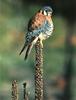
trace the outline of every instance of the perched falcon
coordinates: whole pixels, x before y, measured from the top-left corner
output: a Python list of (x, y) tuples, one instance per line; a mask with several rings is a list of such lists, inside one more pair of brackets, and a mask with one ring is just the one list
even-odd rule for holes
[(31, 50), (33, 46), (34, 44), (35, 46), (35, 44), (39, 38), (41, 42), (40, 42), (43, 48), (43, 46), (42, 41), (50, 37), (53, 31), (53, 24), (51, 16), (52, 16), (52, 12), (53, 12), (51, 7), (46, 6), (44, 7), (37, 12), (29, 21), (28, 26), (28, 31), (26, 35), (26, 40), (24, 45), (20, 53), (21, 56), (21, 54), (25, 49), (26, 54), (25, 52), (25, 61), (27, 59), (28, 55), (29, 55)]

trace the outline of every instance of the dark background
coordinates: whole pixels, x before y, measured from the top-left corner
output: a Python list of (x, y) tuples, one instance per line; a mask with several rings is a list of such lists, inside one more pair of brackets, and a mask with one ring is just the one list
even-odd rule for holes
[[(19, 85), (20, 95), (23, 95), (22, 94), (22, 84), (25, 80), (28, 84), (27, 89), (30, 93), (30, 99), (32, 100), (34, 97), (34, 74), (35, 54), (35, 50), (33, 49), (29, 58), (27, 62), (24, 61), (24, 54), (21, 56), (19, 56), (19, 53), (23, 45), (25, 39), (24, 37), (27, 31), (27, 26), (28, 22), (32, 15), (33, 15), (41, 8), (48, 5), (52, 7), (53, 11), (53, 15), (52, 17), (54, 24), (55, 29), (52, 35), (48, 40), (44, 41), (44, 83), (45, 83), (44, 87), (45, 93), (44, 92), (45, 100), (76, 100), (76, 53), (76, 0), (30, 0), (31, 1), (25, 0), (0, 0), (0, 100), (10, 100), (11, 98), (11, 86), (12, 80), (16, 79), (18, 81)], [(68, 85), (64, 85), (65, 82)], [(20, 98), (24, 98), (21, 96), (20, 96)]]

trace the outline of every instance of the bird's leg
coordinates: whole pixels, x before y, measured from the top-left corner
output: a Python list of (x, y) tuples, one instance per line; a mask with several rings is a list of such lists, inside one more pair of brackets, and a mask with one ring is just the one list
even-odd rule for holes
[(40, 41), (41, 45), (41, 48), (43, 48), (43, 44), (41, 39)]

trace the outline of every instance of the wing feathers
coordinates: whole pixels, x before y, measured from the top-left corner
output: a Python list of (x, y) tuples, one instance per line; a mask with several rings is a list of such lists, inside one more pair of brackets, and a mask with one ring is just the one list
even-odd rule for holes
[(24, 59), (26, 60), (30, 53), (33, 46), (36, 42), (38, 39), (38, 37), (33, 37), (30, 44), (29, 42), (27, 45), (25, 43), (19, 55), (21, 55), (24, 50), (25, 50), (25, 58)]
[(37, 29), (42, 26), (44, 22), (46, 19), (46, 18), (42, 13), (38, 13), (29, 21), (28, 26), (28, 31), (32, 31)]
[(24, 50), (27, 49), (27, 45), (25, 43), (22, 49), (19, 54), (20, 56)]
[(33, 44), (29, 44), (31, 45), (28, 45), (25, 55), (25, 58), (24, 59), (26, 60), (30, 53), (33, 46)]

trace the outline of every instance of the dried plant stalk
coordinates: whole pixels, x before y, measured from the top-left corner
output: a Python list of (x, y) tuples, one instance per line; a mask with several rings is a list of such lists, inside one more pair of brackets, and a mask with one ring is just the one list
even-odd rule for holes
[(35, 72), (35, 100), (43, 100), (43, 57), (42, 48), (43, 50), (41, 43), (40, 44), (40, 40), (39, 38), (35, 46), (36, 54), (36, 59)]
[(28, 93), (26, 91), (26, 87), (27, 83), (25, 83), (27, 82), (23, 83), (24, 95), (24, 100), (29, 100), (28, 97)]
[(16, 80), (15, 79), (12, 83), (12, 100), (18, 100), (18, 85)]

